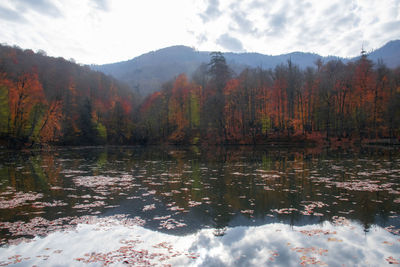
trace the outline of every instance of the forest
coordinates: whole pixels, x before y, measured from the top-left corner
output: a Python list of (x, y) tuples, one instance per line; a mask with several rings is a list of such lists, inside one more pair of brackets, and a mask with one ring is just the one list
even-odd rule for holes
[(3, 146), (13, 147), (17, 148), (39, 146), (51, 144), (64, 145), (91, 145), (111, 143), (120, 144), (131, 141), (134, 129), (134, 119), (138, 98), (131, 93), (129, 86), (120, 83), (114, 79), (99, 72), (94, 72), (87, 66), (82, 66), (62, 58), (47, 57), (43, 51), (35, 53), (31, 50), (23, 50), (16, 47), (0, 46), (0, 138)]
[(286, 64), (278, 65), (274, 70), (246, 69), (238, 75), (233, 74), (221, 53), (211, 53), (210, 63), (201, 65), (191, 79), (183, 75), (164, 85), (164, 89), (149, 96), (140, 107), (138, 126), (138, 132), (145, 141), (156, 142), (160, 140), (175, 143), (256, 144), (272, 143), (282, 141), (294, 142), (339, 141), (359, 142), (363, 140), (390, 139), (399, 138), (400, 122), (400, 68), (389, 70), (381, 61), (375, 66), (364, 51), (359, 60), (345, 64), (337, 60), (326, 62), (316, 62), (316, 67), (302, 70), (289, 60)]
[(150, 95), (143, 100), (129, 86), (111, 77), (64, 59), (49, 57), (42, 51), (37, 52), (1, 45), (0, 53), (0, 145), (15, 148), (54, 145), (148, 144), (272, 144), (282, 142), (297, 143), (346, 142), (350, 143), (385, 139), (394, 140), (400, 138), (400, 67), (389, 70), (382, 61), (374, 64), (363, 50), (359, 59), (345, 64), (339, 60), (324, 62), (318, 60), (313, 68), (301, 69), (289, 60), (286, 64), (277, 65), (274, 69), (248, 68), (236, 75), (230, 68), (221, 52), (210, 53), (210, 62), (201, 64), (191, 77), (181, 74), (163, 85), (163, 89)]

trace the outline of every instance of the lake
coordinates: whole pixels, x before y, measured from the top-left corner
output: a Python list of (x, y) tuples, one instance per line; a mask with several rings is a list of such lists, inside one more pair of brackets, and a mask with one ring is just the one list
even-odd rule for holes
[(37, 266), (167, 265), (178, 266), (286, 266), (315, 265), (342, 266), (400, 264), (400, 150), (390, 148), (357, 148), (344, 150), (236, 146), (204, 148), (192, 147), (107, 147), (56, 148), (45, 151), (0, 151), (0, 265)]

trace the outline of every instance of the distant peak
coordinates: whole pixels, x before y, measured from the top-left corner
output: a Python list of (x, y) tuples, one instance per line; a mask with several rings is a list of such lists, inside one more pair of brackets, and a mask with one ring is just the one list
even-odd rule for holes
[(400, 40), (393, 40), (388, 42), (382, 47), (387, 47), (400, 46)]
[(387, 44), (391, 44), (395, 43), (400, 44), (400, 39), (398, 40), (392, 40), (387, 43)]
[(194, 51), (194, 49), (190, 47), (182, 45), (174, 45), (176, 46), (171, 46), (167, 47), (154, 51), (154, 52), (171, 51), (190, 51), (190, 52)]

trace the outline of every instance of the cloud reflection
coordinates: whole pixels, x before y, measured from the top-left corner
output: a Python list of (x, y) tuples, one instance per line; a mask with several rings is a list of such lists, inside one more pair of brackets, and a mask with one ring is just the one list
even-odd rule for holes
[(340, 266), (360, 266), (364, 265), (377, 266), (383, 265), (393, 259), (398, 261), (400, 257), (400, 241), (399, 237), (378, 226), (374, 226), (367, 234), (361, 224), (352, 221), (344, 225), (336, 225), (327, 221), (321, 224), (293, 227), (289, 225), (279, 223), (253, 227), (240, 227), (228, 228), (223, 236), (216, 236), (213, 229), (204, 229), (194, 234), (183, 236), (176, 236), (150, 230), (140, 226), (128, 227), (113, 219), (106, 223), (82, 224), (77, 227), (76, 231), (58, 232), (49, 235), (43, 238), (36, 237), (32, 242), (0, 248), (0, 263), (12, 262), (18, 256), (24, 266), (35, 264), (41, 266), (67, 266), (76, 265), (83, 262), (90, 263), (105, 264), (105, 260), (110, 260), (117, 265), (139, 259), (133, 256), (141, 254), (140, 259), (157, 265), (170, 264), (177, 266), (294, 266), (301, 264), (313, 263), (317, 265)]

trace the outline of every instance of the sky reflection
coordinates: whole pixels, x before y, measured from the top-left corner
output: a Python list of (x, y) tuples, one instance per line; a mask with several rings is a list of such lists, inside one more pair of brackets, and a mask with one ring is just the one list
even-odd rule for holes
[(138, 225), (127, 225), (121, 219), (108, 217), (87, 223), (80, 223), (75, 230), (57, 231), (45, 237), (36, 237), (32, 241), (0, 248), (0, 264), (15, 264), (19, 261), (18, 266), (73, 266), (81, 265), (100, 266), (104, 264), (118, 265), (131, 264), (153, 264), (157, 265), (170, 264), (174, 266), (293, 266), (309, 264), (335, 266), (382, 266), (390, 262), (395, 263), (400, 260), (400, 238), (380, 226), (373, 226), (369, 232), (364, 232), (364, 227), (355, 221), (337, 220), (333, 223), (326, 221), (321, 224), (301, 226), (292, 226), (285, 224), (277, 223), (258, 226), (241, 226), (226, 229), (224, 235), (220, 236), (216, 235), (215, 229), (203, 229), (194, 234), (183, 236), (172, 235), (150, 230)]

